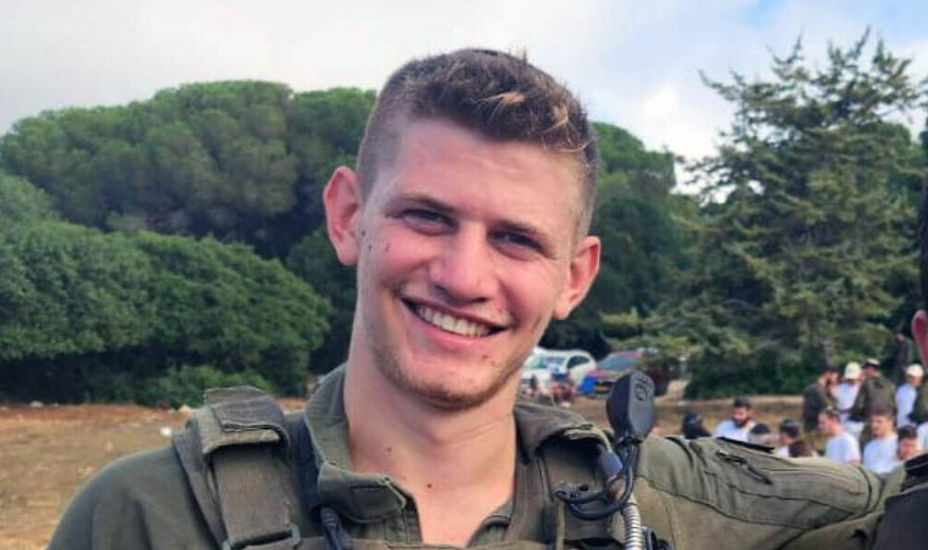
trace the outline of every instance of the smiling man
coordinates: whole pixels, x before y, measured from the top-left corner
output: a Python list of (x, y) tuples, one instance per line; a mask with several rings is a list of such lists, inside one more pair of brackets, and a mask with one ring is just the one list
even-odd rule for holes
[[(270, 399), (251, 389), (216, 390), (172, 448), (131, 457), (108, 467), (81, 493), (62, 520), (51, 549), (174, 548), (379, 550), (443, 546), (525, 550), (622, 546), (622, 520), (586, 520), (569, 514), (553, 494), (560, 480), (600, 487), (595, 450), (608, 439), (602, 431), (573, 413), (516, 401), (520, 367), (552, 319), (563, 319), (583, 300), (599, 269), (600, 241), (589, 234), (597, 172), (594, 134), (581, 106), (562, 85), (521, 58), (487, 50), (465, 50), (409, 62), (390, 77), (368, 122), (356, 169), (338, 167), (323, 192), (328, 232), (340, 261), (356, 267), (358, 297), (346, 364), (329, 375), (301, 414), (283, 416)], [(883, 498), (881, 480), (859, 469), (784, 460), (748, 446), (707, 438), (691, 441), (650, 437), (643, 443), (634, 494), (647, 526), (678, 549), (819, 548), (824, 536), (832, 548), (855, 548), (871, 527)]]

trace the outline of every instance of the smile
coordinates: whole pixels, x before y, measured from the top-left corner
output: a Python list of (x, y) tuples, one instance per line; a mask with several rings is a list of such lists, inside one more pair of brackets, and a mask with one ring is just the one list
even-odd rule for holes
[(450, 314), (444, 313), (424, 305), (412, 305), (412, 309), (416, 316), (426, 322), (447, 332), (463, 336), (475, 338), (483, 337), (487, 335), (491, 332), (491, 328), (487, 325), (456, 317)]

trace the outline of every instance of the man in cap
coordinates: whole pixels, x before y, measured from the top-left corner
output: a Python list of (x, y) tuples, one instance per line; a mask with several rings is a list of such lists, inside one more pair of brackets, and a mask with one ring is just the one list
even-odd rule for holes
[(913, 411), (915, 402), (921, 386), (924, 373), (922, 366), (918, 364), (911, 364), (905, 370), (905, 383), (900, 386), (896, 392), (897, 420), (897, 428), (910, 425), (915, 426), (915, 423), (910, 419), (910, 415)]
[[(329, 237), (341, 262), (357, 267), (357, 302), (346, 364), (327, 376), (301, 414), (284, 416), (267, 396), (242, 388), (209, 393), (206, 406), (170, 448), (127, 458), (101, 471), (72, 503), (51, 542), (51, 550), (172, 549), (281, 550), (291, 548), (386, 550), (393, 548), (477, 547), (504, 550), (617, 547), (639, 522), (588, 518), (561, 503), (558, 482), (612, 491), (625, 483), (603, 487), (598, 451), (611, 442), (603, 431), (569, 411), (516, 401), (521, 365), (552, 319), (565, 319), (589, 290), (599, 266), (600, 240), (589, 233), (598, 169), (594, 135), (582, 107), (564, 86), (520, 57), (474, 49), (413, 60), (389, 77), (368, 121), (356, 168), (337, 167), (322, 194)], [(787, 463), (771, 454), (710, 437), (693, 441), (649, 436), (641, 445), (633, 493), (645, 524), (677, 549), (818, 548), (816, 536), (827, 536), (835, 548), (856, 548), (857, 532), (870, 529), (884, 493), (880, 480), (860, 470)]]
[(835, 389), (835, 408), (839, 411), (844, 429), (856, 437), (859, 437), (864, 427), (864, 423), (860, 421), (853, 421), (849, 419), (850, 411), (854, 404), (860, 389), (861, 379), (861, 367), (859, 363), (852, 361), (845, 366), (843, 376), (843, 380)]
[(895, 419), (896, 404), (895, 395), (895, 385), (881, 374), (879, 361), (873, 358), (868, 358), (864, 364), (863, 369), (863, 383), (849, 415), (849, 420), (868, 422), (861, 437), (862, 443), (869, 441), (869, 420), (874, 410), (881, 410), (888, 409), (892, 411)]
[(820, 369), (817, 379), (805, 388), (802, 393), (803, 403), (802, 414), (804, 429), (807, 433), (814, 431), (818, 425), (818, 416), (821, 411), (834, 405), (833, 389), (838, 379), (838, 369), (831, 365), (827, 365)]

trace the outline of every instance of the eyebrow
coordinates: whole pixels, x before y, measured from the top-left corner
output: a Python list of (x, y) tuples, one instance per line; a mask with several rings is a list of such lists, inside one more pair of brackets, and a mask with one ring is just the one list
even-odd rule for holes
[[(493, 224), (495, 230), (500, 230), (524, 235), (538, 242), (541, 254), (551, 258), (555, 258), (555, 247), (550, 237), (536, 227), (520, 221), (509, 219), (498, 219)], [(389, 204), (394, 208), (408, 206), (419, 206), (434, 210), (442, 214), (454, 217), (460, 215), (460, 209), (422, 193), (406, 193), (396, 196)]]

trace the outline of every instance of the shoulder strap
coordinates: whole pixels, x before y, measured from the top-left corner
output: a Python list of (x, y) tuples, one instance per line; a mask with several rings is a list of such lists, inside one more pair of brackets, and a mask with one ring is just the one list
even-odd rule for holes
[(288, 465), (308, 441), (308, 433), (304, 437), (297, 428), (294, 438), (289, 429), (297, 427), (298, 423), (286, 417), (270, 396), (254, 388), (240, 387), (207, 391), (206, 406), (196, 410), (185, 431), (174, 438), (174, 445), (185, 471), (189, 484), (206, 523), (218, 544), (225, 550), (249, 549), (275, 550), (294, 547), (300, 540), (300, 531), (294, 518), (302, 518), (302, 500), (295, 490), (300, 484), (293, 469)]

